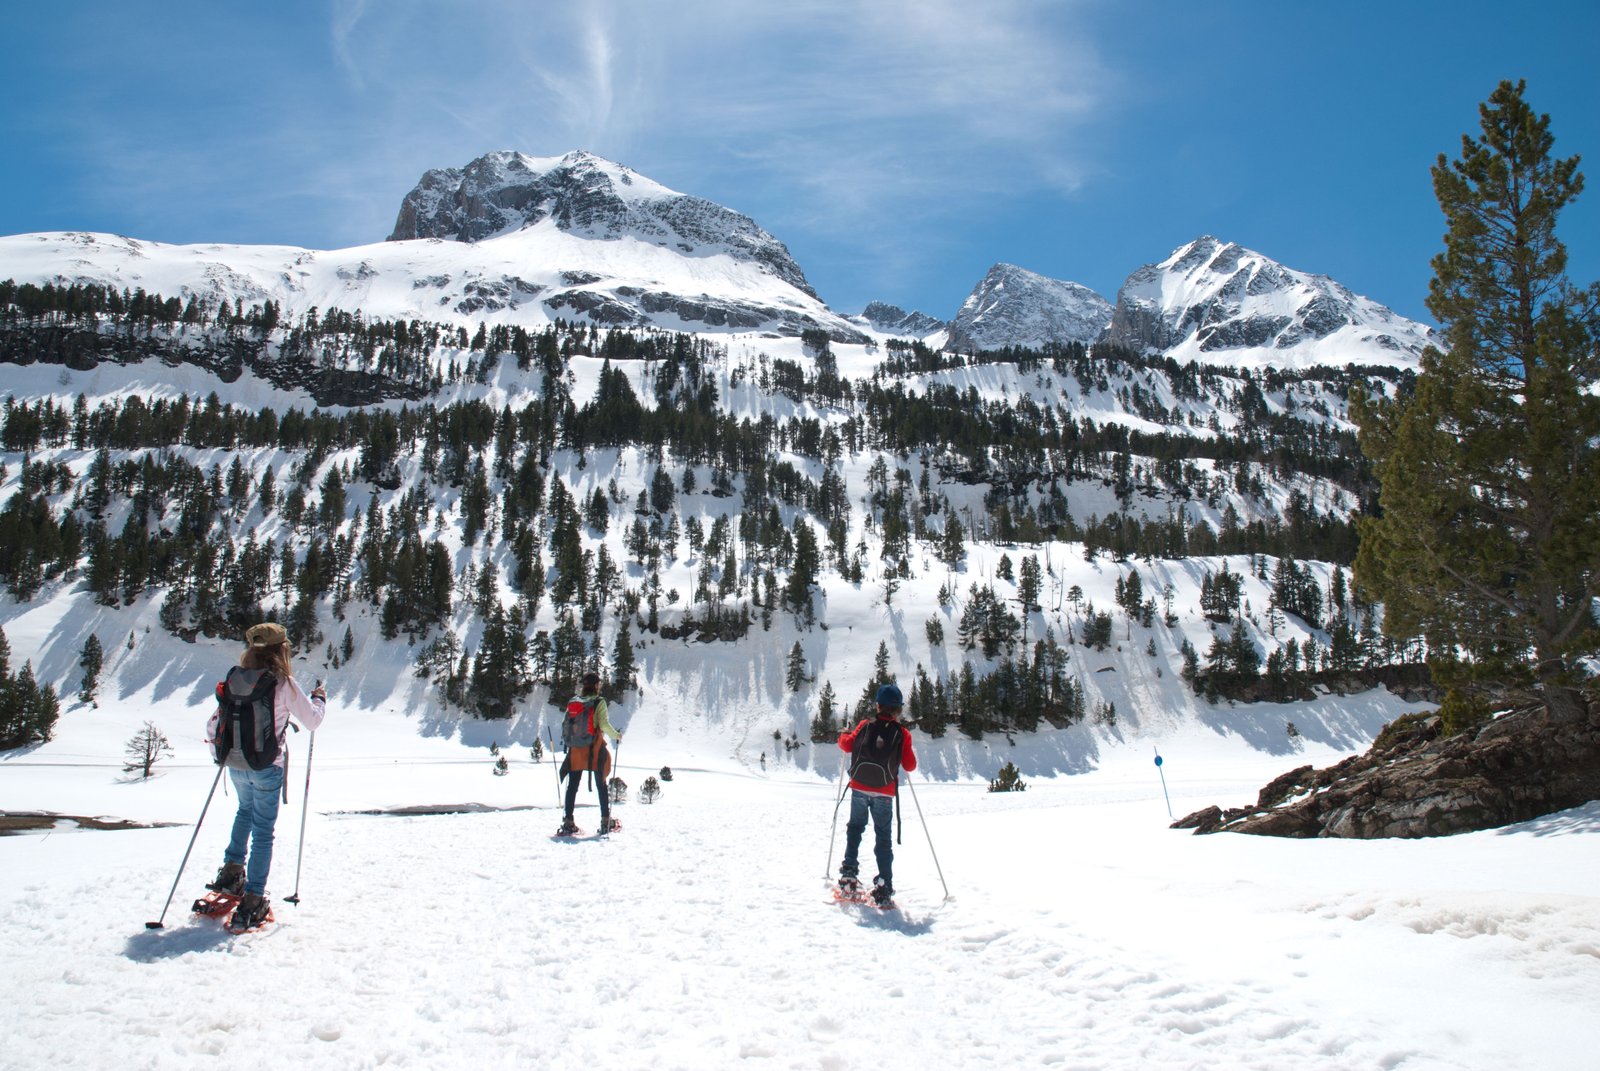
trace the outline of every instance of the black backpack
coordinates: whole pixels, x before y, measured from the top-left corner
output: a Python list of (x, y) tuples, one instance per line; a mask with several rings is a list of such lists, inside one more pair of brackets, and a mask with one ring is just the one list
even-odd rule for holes
[(235, 768), (246, 767), (253, 770), (262, 770), (275, 763), (283, 749), (283, 736), (277, 732), (273, 701), (278, 678), (269, 670), (234, 667), (216, 688), (219, 717), (215, 746), (215, 762)]
[(575, 697), (567, 704), (565, 717), (562, 724), (561, 737), (563, 747), (569, 750), (588, 748), (594, 743), (597, 733), (595, 721), (595, 710), (599, 697), (600, 696)]
[(902, 738), (905, 730), (898, 722), (883, 718), (876, 718), (865, 725), (857, 734), (851, 755), (850, 778), (852, 782), (869, 788), (886, 788), (897, 785), (902, 755)]

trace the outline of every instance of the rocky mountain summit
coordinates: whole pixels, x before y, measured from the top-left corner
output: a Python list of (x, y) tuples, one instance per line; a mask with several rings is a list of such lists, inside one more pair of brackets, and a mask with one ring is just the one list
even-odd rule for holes
[(918, 311), (907, 312), (899, 306), (876, 301), (868, 304), (857, 320), (883, 333), (905, 338), (925, 338), (946, 328), (945, 322)]
[(462, 168), (430, 169), (403, 200), (390, 241), (431, 238), (472, 243), (551, 221), (563, 232), (606, 241), (630, 236), (689, 255), (724, 253), (738, 260), (750, 262), (813, 298), (817, 296), (784, 244), (746, 216), (708, 200), (675, 192), (628, 168), (582, 150), (556, 158), (536, 158), (509, 150), (484, 154)]
[(997, 349), (1008, 346), (1035, 348), (1076, 342), (1087, 344), (1100, 340), (1111, 320), (1113, 308), (1103, 297), (1081, 284), (1053, 279), (1007, 263), (996, 263), (973, 290), (949, 325), (948, 350)]
[(1134, 271), (1121, 287), (1106, 339), (1144, 353), (1164, 353), (1178, 360), (1227, 361), (1243, 365), (1368, 364), (1414, 365), (1431, 338), (1431, 329), (1400, 316), (1328, 278), (1297, 271), (1239, 245), (1205, 235), (1176, 250), (1164, 260)]

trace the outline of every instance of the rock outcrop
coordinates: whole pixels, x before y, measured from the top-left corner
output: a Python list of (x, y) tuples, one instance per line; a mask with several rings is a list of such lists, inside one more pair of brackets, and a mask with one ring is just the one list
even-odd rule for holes
[(813, 298), (817, 296), (784, 244), (746, 216), (709, 200), (675, 192), (625, 167), (581, 150), (556, 158), (534, 158), (518, 152), (502, 151), (483, 155), (462, 168), (430, 169), (404, 198), (389, 241), (432, 238), (472, 243), (552, 220), (561, 230), (588, 238), (615, 239), (629, 236), (694, 255), (720, 252), (754, 264)]
[(1438, 715), (1412, 715), (1388, 726), (1368, 752), (1319, 771), (1309, 765), (1287, 772), (1263, 788), (1254, 807), (1229, 809), (1210, 807), (1186, 816), (1173, 825), (1200, 833), (1233, 832), (1290, 837), (1419, 838), (1481, 830), (1532, 819), (1600, 799), (1600, 710), (1591, 702), (1588, 719), (1557, 722), (1541, 707), (1506, 714), (1473, 731), (1444, 737)]
[(907, 312), (899, 306), (875, 301), (868, 304), (858, 319), (881, 332), (905, 338), (922, 339), (947, 327), (944, 322), (919, 311)]

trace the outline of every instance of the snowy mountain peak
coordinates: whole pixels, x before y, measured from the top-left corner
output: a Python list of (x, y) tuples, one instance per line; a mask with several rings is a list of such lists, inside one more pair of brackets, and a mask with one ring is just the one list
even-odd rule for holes
[(946, 328), (944, 322), (919, 311), (908, 312), (896, 305), (875, 301), (868, 304), (857, 320), (883, 333), (908, 338), (924, 338)]
[(586, 238), (612, 240), (630, 237), (690, 256), (726, 255), (749, 263), (813, 297), (817, 296), (784, 244), (746, 216), (708, 200), (679, 193), (603, 157), (581, 150), (545, 159), (511, 151), (488, 152), (461, 168), (430, 169), (403, 200), (390, 241), (432, 238), (474, 243), (550, 222), (561, 231)]
[(1049, 278), (1011, 264), (997, 262), (973, 290), (950, 325), (950, 349), (992, 349), (1008, 346), (1039, 348), (1052, 344), (1092, 343), (1102, 335), (1111, 320), (1113, 308), (1103, 297), (1081, 284)]
[(1144, 266), (1130, 275), (1120, 290), (1107, 339), (1143, 352), (1163, 352), (1177, 360), (1286, 367), (1356, 364), (1414, 365), (1433, 334), (1427, 326), (1406, 319), (1329, 278), (1297, 271), (1242, 246), (1206, 234), (1180, 247), (1160, 263)]

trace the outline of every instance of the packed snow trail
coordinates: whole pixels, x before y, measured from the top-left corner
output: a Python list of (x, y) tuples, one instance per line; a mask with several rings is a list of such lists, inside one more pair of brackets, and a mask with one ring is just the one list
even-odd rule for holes
[[(277, 925), (239, 938), (178, 915), (164, 931), (146, 931), (191, 829), (0, 838), (0, 925), (8, 969), (5, 1068), (43, 1068), (70, 1051), (76, 1068), (213, 1067), (217, 1058), (307, 1067), (884, 1068), (1047, 1066), (1090, 1068), (1496, 1068), (1520, 1063), (1511, 1042), (1550, 1028), (1600, 1041), (1600, 1030), (1573, 1022), (1600, 992), (1600, 928), (1582, 897), (1565, 913), (1526, 912), (1527, 962), (1428, 931), (1402, 900), (1363, 898), (1325, 879), (1310, 879), (1308, 902), (1292, 861), (1296, 848), (1360, 852), (1384, 846), (1269, 843), (1259, 838), (1191, 838), (1148, 820), (1152, 801), (1116, 802), (1117, 787), (1078, 808), (1048, 789), (1001, 799), (972, 785), (917, 788), (955, 899), (945, 902), (913, 807), (897, 855), (898, 912), (822, 903), (832, 786), (682, 770), (655, 805), (622, 804), (625, 830), (606, 840), (552, 841), (557, 808), (431, 816), (312, 815), (299, 908), (276, 901)], [(1437, 965), (1391, 955), (1396, 941), (1437, 953), (1442, 939), (1455, 989), (1420, 1016), (1412, 1008), (1439, 985)], [(206, 827), (180, 893), (198, 890), (226, 832)], [(1548, 1009), (1517, 1028), (1495, 1011), (1508, 997)], [(274, 887), (292, 887), (292, 857), (281, 829)], [(578, 822), (592, 826), (599, 813), (585, 792)], [(1477, 904), (1486, 913), (1506, 907), (1499, 894)], [(1542, 1067), (1586, 1067), (1578, 1054)]]

